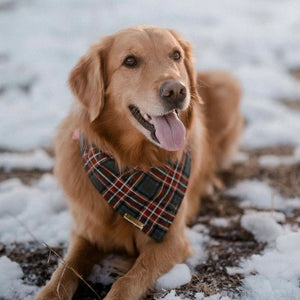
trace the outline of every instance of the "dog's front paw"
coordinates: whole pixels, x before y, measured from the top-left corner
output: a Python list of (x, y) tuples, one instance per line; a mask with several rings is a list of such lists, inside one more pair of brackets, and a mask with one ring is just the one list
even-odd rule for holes
[(41, 289), (34, 299), (35, 300), (70, 300), (72, 299), (72, 295), (68, 295), (65, 293), (60, 293), (59, 295), (57, 289), (52, 287), (53, 286), (45, 286), (45, 287)]
[(125, 276), (124, 276), (120, 278), (112, 285), (112, 286), (110, 291), (109, 292), (103, 300), (139, 300), (141, 297), (141, 290), (140, 290), (138, 285), (137, 285)]
[(44, 288), (35, 296), (36, 297), (32, 300), (58, 300), (59, 298), (56, 292), (54, 292), (51, 290)]

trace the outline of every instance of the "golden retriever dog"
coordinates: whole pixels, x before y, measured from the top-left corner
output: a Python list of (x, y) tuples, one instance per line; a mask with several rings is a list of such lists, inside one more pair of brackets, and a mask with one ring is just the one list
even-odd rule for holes
[[(130, 269), (113, 284), (104, 300), (130, 300), (141, 299), (155, 283), (158, 277), (169, 271), (175, 264), (183, 262), (193, 253), (186, 232), (186, 225), (194, 220), (200, 208), (200, 197), (218, 183), (214, 174), (221, 168), (228, 166), (237, 147), (243, 123), (239, 108), (241, 92), (239, 84), (230, 74), (221, 71), (197, 73), (193, 66), (191, 45), (175, 31), (151, 26), (138, 26), (122, 30), (112, 35), (104, 37), (101, 41), (91, 46), (89, 50), (79, 61), (70, 73), (69, 84), (76, 100), (69, 114), (59, 126), (55, 144), (56, 157), (55, 174), (68, 198), (73, 220), (69, 247), (64, 260), (69, 267), (59, 266), (48, 283), (34, 299), (71, 299), (80, 280), (73, 270), (85, 277), (90, 273), (93, 265), (111, 253), (126, 253), (135, 259)], [(113, 161), (119, 174), (138, 170), (142, 174), (148, 174), (154, 170), (162, 171), (168, 164), (171, 173), (180, 165), (181, 170), (186, 175), (177, 178), (178, 188), (184, 186), (180, 179), (189, 180), (184, 189), (184, 194), (167, 213), (174, 209), (165, 232), (151, 235), (143, 229), (145, 224), (137, 217), (116, 210), (97, 188), (86, 168), (82, 144), (87, 149), (95, 149)], [(152, 194), (154, 186), (146, 187), (146, 192)], [(97, 163), (101, 163), (94, 157), (87, 157)], [(142, 203), (151, 202), (151, 197)], [(186, 166), (190, 167), (188, 171), (183, 171)], [(158, 197), (165, 198), (164, 192)]]

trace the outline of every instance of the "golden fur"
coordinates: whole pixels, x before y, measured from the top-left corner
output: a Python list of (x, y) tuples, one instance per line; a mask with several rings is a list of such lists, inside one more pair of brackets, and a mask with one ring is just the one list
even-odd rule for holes
[[(120, 299), (129, 300), (140, 299), (155, 282), (157, 278), (169, 270), (177, 263), (183, 262), (192, 252), (186, 233), (186, 224), (192, 221), (199, 211), (200, 197), (214, 182), (215, 171), (228, 164), (237, 147), (243, 123), (239, 110), (239, 103), (241, 94), (239, 85), (233, 77), (225, 72), (196, 73), (193, 64), (190, 44), (174, 31), (150, 26), (140, 26), (123, 30), (105, 38), (91, 47), (87, 54), (82, 57), (72, 71), (69, 78), (70, 87), (77, 100), (68, 116), (64, 119), (59, 127), (56, 139), (56, 158), (55, 173), (68, 198), (73, 221), (69, 250), (65, 258), (66, 262), (84, 276), (88, 275), (94, 263), (98, 262), (110, 252), (124, 252), (137, 258), (130, 270), (114, 283), (105, 300)], [(158, 101), (157, 91), (162, 83), (167, 80), (178, 80), (187, 87), (187, 95), (184, 109), (178, 113), (186, 128), (186, 143), (191, 147), (192, 168), (188, 188), (178, 214), (163, 241), (159, 244), (130, 224), (111, 208), (94, 187), (84, 171), (78, 141), (71, 138), (74, 130), (79, 128), (82, 133), (100, 149), (114, 155), (120, 167), (135, 166), (145, 169), (163, 164), (169, 157), (179, 158), (183, 151), (168, 152), (150, 140), (145, 131), (132, 116), (128, 108), (129, 104), (139, 105), (146, 113), (160, 114), (162, 109)], [(46, 287), (34, 299), (71, 299), (79, 280), (73, 272), (60, 266), (55, 272)], [(142, 58), (141, 67), (133, 69), (127, 68), (121, 65), (127, 54), (133, 54)], [(169, 58), (169, 52), (178, 49), (182, 55), (181, 62), (175, 62)]]

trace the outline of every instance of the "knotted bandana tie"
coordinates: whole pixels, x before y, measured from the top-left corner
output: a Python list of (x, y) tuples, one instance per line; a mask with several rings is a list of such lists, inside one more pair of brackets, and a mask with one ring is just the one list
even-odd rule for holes
[(163, 167), (154, 167), (145, 172), (137, 168), (126, 169), (120, 172), (113, 157), (108, 154), (101, 151), (92, 144), (88, 144), (82, 135), (80, 138), (81, 151), (85, 169), (92, 183), (103, 197), (122, 217), (158, 242), (162, 240), (170, 227), (179, 209), (187, 187), (190, 173), (191, 161), (190, 156), (186, 150), (183, 154), (181, 160), (175, 163), (171, 162), (166, 163)]

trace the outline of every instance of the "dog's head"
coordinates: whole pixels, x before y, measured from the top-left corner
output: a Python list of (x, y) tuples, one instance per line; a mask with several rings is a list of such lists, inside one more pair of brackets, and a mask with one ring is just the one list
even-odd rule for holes
[(175, 151), (185, 147), (186, 129), (189, 125), (189, 120), (191, 112), (191, 102), (200, 101), (196, 87), (195, 73), (192, 62), (190, 43), (186, 42), (176, 31), (149, 26), (140, 26), (126, 29), (104, 38), (100, 43), (93, 45), (87, 54), (81, 58), (70, 74), (69, 82), (72, 91), (77, 98), (84, 106), (88, 112), (91, 123), (105, 114), (113, 119), (118, 118), (121, 127), (130, 124), (131, 129), (137, 130), (153, 143), (162, 148), (169, 151)]

